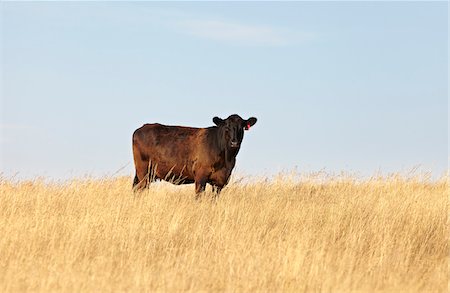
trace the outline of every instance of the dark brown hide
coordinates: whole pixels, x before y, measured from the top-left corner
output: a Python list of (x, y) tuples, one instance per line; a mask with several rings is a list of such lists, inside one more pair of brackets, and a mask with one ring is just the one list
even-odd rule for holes
[(146, 124), (133, 133), (133, 151), (136, 174), (133, 185), (136, 190), (144, 189), (152, 181), (156, 179), (166, 180), (176, 184), (195, 183), (195, 189), (197, 194), (205, 190), (206, 183), (211, 184), (218, 193), (227, 183), (234, 167), (243, 137), (243, 131), (256, 123), (256, 117), (245, 120), (237, 115), (232, 115), (224, 120), (214, 116), (213, 122), (218, 125), (206, 128), (197, 128), (177, 126), (169, 126), (158, 124)]

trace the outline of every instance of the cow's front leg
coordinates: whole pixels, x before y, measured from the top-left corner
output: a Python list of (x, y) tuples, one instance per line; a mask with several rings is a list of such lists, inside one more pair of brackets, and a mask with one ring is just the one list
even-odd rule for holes
[(215, 197), (218, 197), (222, 189), (227, 185), (230, 175), (231, 171), (230, 171), (223, 169), (218, 171), (217, 171), (211, 175), (213, 190), (214, 194), (215, 192)]
[(199, 198), (202, 192), (204, 192), (206, 187), (207, 179), (206, 177), (195, 178), (195, 185), (196, 199), (200, 199)]
[(223, 187), (224, 186), (218, 186), (220, 185), (213, 184), (212, 186), (212, 190), (215, 198), (217, 198), (219, 195)]

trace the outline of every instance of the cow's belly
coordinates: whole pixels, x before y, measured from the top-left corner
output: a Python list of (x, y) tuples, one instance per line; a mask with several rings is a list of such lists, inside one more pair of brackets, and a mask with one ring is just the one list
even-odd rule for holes
[(163, 161), (159, 161), (155, 160), (156, 161), (152, 161), (152, 166), (154, 163), (155, 172), (157, 178), (168, 181), (173, 181), (190, 183), (194, 183), (194, 178), (192, 170), (191, 164), (184, 162)]
[(171, 182), (173, 181), (170, 182), (177, 185), (187, 184), (191, 184), (195, 182), (194, 180), (188, 179), (184, 179), (186, 180), (175, 181)]

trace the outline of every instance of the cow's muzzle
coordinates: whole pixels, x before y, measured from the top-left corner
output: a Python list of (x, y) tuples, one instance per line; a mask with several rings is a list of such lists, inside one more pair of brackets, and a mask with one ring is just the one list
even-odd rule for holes
[(234, 141), (233, 140), (230, 144), (231, 147), (234, 148), (235, 148), (239, 147), (239, 143)]

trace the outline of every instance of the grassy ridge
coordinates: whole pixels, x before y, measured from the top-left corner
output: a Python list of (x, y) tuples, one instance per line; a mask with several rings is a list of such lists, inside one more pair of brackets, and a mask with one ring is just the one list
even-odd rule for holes
[(396, 176), (359, 181), (350, 177), (304, 178), (296, 181), (286, 175), (276, 179), (230, 184), (213, 203), (207, 193), (200, 202), (194, 200), (193, 186), (175, 186), (158, 183), (137, 197), (131, 192), (131, 178), (120, 178), (75, 180), (60, 184), (38, 181), (14, 182), (2, 179), (0, 186), (0, 292), (139, 292), (148, 291), (195, 292), (204, 291), (267, 292), (445, 292), (447, 288), (447, 207), (448, 187), (447, 178), (434, 181)]

